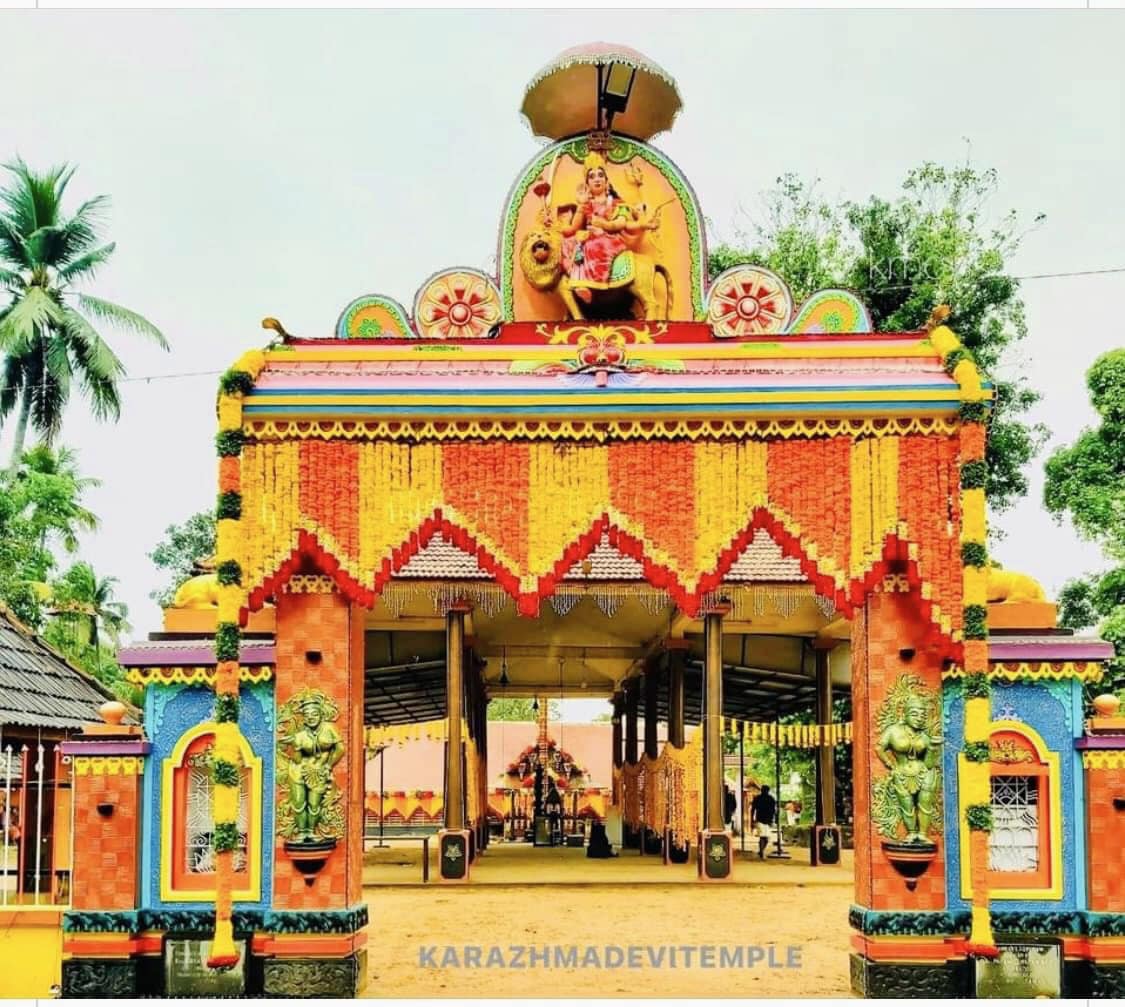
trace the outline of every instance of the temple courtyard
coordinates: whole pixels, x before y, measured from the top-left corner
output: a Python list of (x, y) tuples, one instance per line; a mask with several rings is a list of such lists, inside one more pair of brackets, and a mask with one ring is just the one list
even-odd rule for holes
[[(365, 858), (365, 895), (370, 914), (367, 997), (502, 997), (549, 996), (565, 989), (567, 996), (653, 996), (814, 997), (847, 996), (848, 907), (854, 898), (850, 851), (841, 867), (809, 868), (806, 851), (796, 850), (792, 860), (736, 859), (733, 881), (701, 887), (695, 883), (695, 865), (663, 865), (658, 857), (642, 857), (632, 850), (611, 861), (587, 860), (582, 849), (536, 849), (519, 844), (493, 846), (473, 869), (471, 885), (429, 886), (421, 894), (421, 845), (395, 843), (393, 849), (370, 850)], [(789, 947), (799, 947), (799, 966), (772, 969), (766, 960), (744, 968), (702, 967), (697, 960), (686, 968), (681, 956), (673, 969), (666, 956), (661, 966), (605, 968), (606, 946), (761, 946), (783, 964)], [(511, 956), (510, 947), (544, 948), (577, 946), (580, 959), (587, 947), (598, 948), (604, 967), (545, 966), (517, 967)], [(483, 967), (492, 946), (500, 948), (509, 967)], [(466, 968), (465, 945), (482, 948), (481, 966)], [(440, 967), (446, 945), (456, 948), (458, 966)]]

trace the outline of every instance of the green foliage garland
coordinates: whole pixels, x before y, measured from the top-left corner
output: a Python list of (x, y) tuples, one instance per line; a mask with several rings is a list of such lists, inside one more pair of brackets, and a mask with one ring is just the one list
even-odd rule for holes
[(961, 552), (962, 564), (967, 567), (978, 568), (984, 568), (988, 562), (988, 554), (986, 546), (979, 542), (967, 541), (962, 543)]
[(961, 489), (977, 489), (985, 487), (987, 479), (987, 463), (983, 460), (975, 460), (961, 464)]
[(238, 696), (227, 694), (220, 694), (216, 696), (215, 707), (215, 720), (221, 723), (236, 723), (239, 717), (240, 709), (240, 700)]
[(250, 373), (232, 368), (224, 373), (220, 378), (219, 385), (222, 394), (229, 395), (245, 395), (250, 393), (254, 386), (254, 379)]
[(217, 453), (220, 457), (239, 456), (245, 444), (245, 434), (240, 430), (225, 430), (216, 434), (215, 441)]
[(241, 635), (239, 626), (234, 623), (221, 623), (217, 627), (215, 639), (215, 653), (218, 661), (236, 661), (240, 658), (239, 647)]
[(970, 830), (981, 832), (991, 832), (993, 828), (993, 817), (992, 808), (988, 805), (980, 804), (978, 805), (970, 805), (966, 810), (966, 820)]
[(215, 784), (230, 787), (236, 787), (240, 785), (240, 774), (237, 766), (225, 760), (216, 759), (212, 761), (213, 780)]
[(943, 359), (943, 366), (947, 374), (952, 375), (957, 366), (964, 360), (972, 361), (973, 357), (971, 353), (963, 347), (959, 347), (948, 352)]
[(218, 495), (216, 510), (216, 516), (217, 520), (230, 519), (238, 520), (241, 516), (242, 508), (242, 501), (241, 494), (236, 491), (226, 491)]
[(990, 681), (986, 674), (978, 673), (965, 676), (964, 681), (964, 690), (966, 699), (973, 698), (987, 698), (991, 696), (992, 689)]
[(218, 564), (216, 571), (218, 583), (223, 586), (240, 585), (242, 578), (242, 572), (240, 564), (234, 560), (227, 560)]
[(964, 744), (963, 751), (967, 760), (973, 762), (988, 762), (991, 756), (989, 742), (981, 741), (976, 742), (967, 742)]
[(216, 853), (231, 852), (238, 848), (240, 836), (237, 824), (233, 822), (222, 822), (215, 824), (213, 839), (213, 848)]
[(986, 624), (987, 608), (983, 605), (968, 605), (963, 608), (964, 636), (966, 640), (982, 640), (987, 638), (987, 628)]

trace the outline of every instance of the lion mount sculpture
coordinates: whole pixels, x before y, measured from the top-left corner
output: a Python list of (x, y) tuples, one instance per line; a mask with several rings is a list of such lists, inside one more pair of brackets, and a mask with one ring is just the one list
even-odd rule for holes
[[(672, 301), (672, 281), (667, 269), (645, 253), (629, 250), (619, 253), (614, 262), (609, 283), (597, 284), (573, 280), (565, 274), (562, 264), (562, 239), (556, 230), (544, 227), (529, 232), (521, 243), (519, 259), (524, 276), (535, 289), (547, 292), (557, 292), (564, 303), (570, 318), (577, 321), (587, 318), (574, 290), (585, 288), (593, 292), (590, 308), (595, 317), (603, 317), (604, 303), (609, 298), (615, 305), (623, 296), (632, 298), (635, 317), (648, 321), (667, 321)], [(657, 292), (656, 276), (663, 278), (664, 296), (660, 297)]]

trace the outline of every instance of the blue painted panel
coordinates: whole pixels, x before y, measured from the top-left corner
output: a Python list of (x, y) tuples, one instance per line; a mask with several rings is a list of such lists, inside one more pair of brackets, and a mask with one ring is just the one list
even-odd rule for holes
[[(1071, 679), (1060, 682), (993, 682), (992, 718), (1024, 722), (1042, 737), (1048, 749), (1059, 754), (1061, 788), (1063, 896), (1057, 900), (1029, 900), (1007, 899), (994, 895), (991, 906), (998, 911), (1082, 909), (1086, 904), (1084, 828), (1085, 824), (1084, 785), (1079, 756), (1073, 742), (1082, 732), (1081, 685)], [(960, 841), (957, 813), (958, 802), (957, 757), (964, 745), (964, 700), (962, 683), (946, 682), (943, 688), (943, 713), (945, 736), (943, 763), (948, 908), (952, 910), (969, 908), (967, 901), (961, 898)]]
[[(185, 732), (212, 717), (214, 698), (211, 689), (200, 686), (165, 686), (149, 685), (145, 698), (145, 722), (153, 748), (145, 773), (144, 788), (145, 814), (142, 835), (142, 908), (199, 908), (199, 903), (163, 902), (160, 897), (160, 831), (162, 824), (161, 782), (163, 763)], [(263, 810), (263, 835), (271, 838), (274, 833), (274, 703), (272, 682), (241, 686), (241, 709), (239, 727), (255, 754), (262, 758)], [(271, 841), (262, 843), (262, 899), (252, 903), (238, 902), (238, 907), (268, 909), (273, 885), (273, 845)]]

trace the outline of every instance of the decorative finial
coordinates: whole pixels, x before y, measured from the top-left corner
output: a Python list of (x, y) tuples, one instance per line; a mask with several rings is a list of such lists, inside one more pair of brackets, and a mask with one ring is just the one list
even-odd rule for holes
[(105, 702), (99, 706), (98, 712), (104, 722), (109, 725), (115, 726), (120, 724), (128, 710), (123, 703), (114, 700)]
[(925, 326), (926, 331), (930, 331), (944, 323), (949, 317), (951, 313), (951, 309), (948, 305), (942, 304), (934, 308)]
[(276, 332), (281, 336), (283, 340), (287, 341), (293, 337), (286, 330), (282, 324), (278, 319), (271, 317), (267, 317), (262, 320), (261, 324), (264, 329), (272, 330)]

